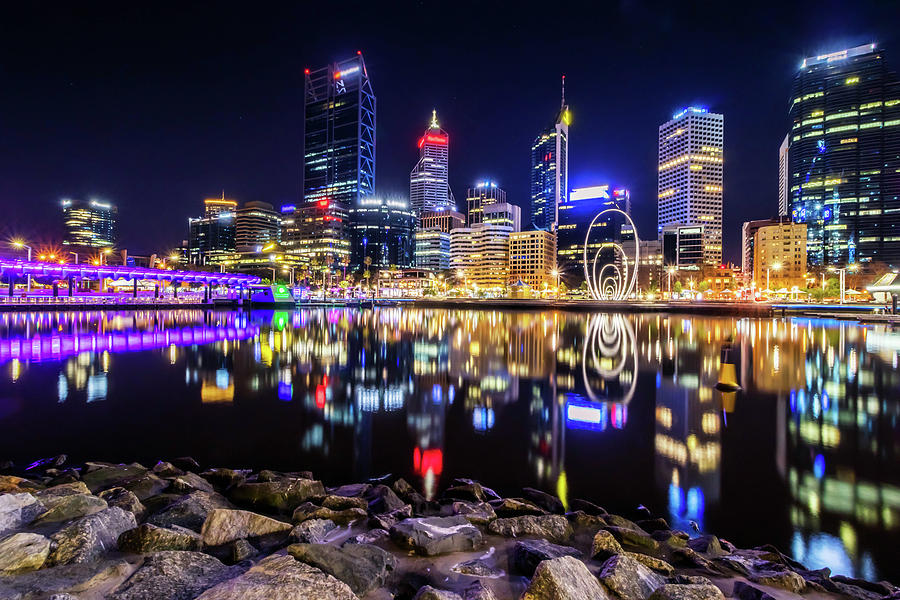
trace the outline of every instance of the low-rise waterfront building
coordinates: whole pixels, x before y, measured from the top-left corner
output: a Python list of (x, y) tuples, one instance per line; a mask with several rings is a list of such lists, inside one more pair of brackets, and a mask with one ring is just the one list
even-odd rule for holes
[(509, 236), (509, 284), (514, 285), (520, 282), (526, 284), (536, 291), (542, 291), (556, 286), (556, 240), (553, 233), (545, 230), (532, 230), (534, 231), (512, 232)]
[(807, 266), (807, 224), (786, 222), (759, 227), (755, 234), (753, 266), (753, 279), (757, 289), (765, 289), (774, 290), (798, 288), (802, 289), (806, 286)]

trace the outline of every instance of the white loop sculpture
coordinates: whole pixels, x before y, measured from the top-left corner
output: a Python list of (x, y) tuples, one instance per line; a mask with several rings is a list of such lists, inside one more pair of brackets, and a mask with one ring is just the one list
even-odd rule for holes
[[(630, 321), (621, 314), (599, 314), (591, 317), (588, 323), (582, 358), (582, 369), (583, 381), (589, 398), (596, 402), (607, 401), (628, 404), (634, 395), (637, 381), (638, 365), (638, 356), (635, 331)], [(596, 373), (607, 383), (603, 387), (607, 397), (600, 397), (594, 390), (589, 376)], [(609, 390), (615, 387), (610, 385), (614, 380), (621, 385), (623, 392), (621, 398), (609, 398)], [(631, 373), (625, 370), (629, 362), (631, 358)]]
[[(639, 259), (639, 239), (636, 226), (630, 216), (622, 210), (611, 208), (599, 212), (591, 222), (586, 234), (583, 251), (585, 278), (591, 297), (596, 300), (605, 301), (625, 301), (636, 289)], [(627, 254), (620, 244), (613, 242), (605, 242), (601, 243), (591, 261), (588, 257), (588, 250), (590, 235), (596, 221), (607, 213), (618, 213), (626, 218), (634, 233), (634, 257), (630, 262)], [(621, 269), (614, 262), (603, 265), (598, 272), (597, 265), (601, 252), (612, 247), (615, 256), (621, 255)], [(604, 277), (608, 268), (613, 274)]]

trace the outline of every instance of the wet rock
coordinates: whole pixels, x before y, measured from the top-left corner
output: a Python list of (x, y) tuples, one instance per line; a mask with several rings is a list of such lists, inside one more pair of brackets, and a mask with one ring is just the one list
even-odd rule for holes
[(666, 561), (641, 553), (623, 552), (624, 555), (635, 560), (645, 566), (667, 577), (674, 575), (674, 568)]
[(386, 513), (376, 514), (369, 519), (368, 526), (371, 528), (378, 528), (388, 530), (397, 523), (406, 519), (412, 516), (412, 507), (409, 505), (405, 505), (401, 508)]
[(166, 507), (147, 518), (148, 523), (163, 527), (169, 527), (173, 525), (178, 525), (199, 532), (207, 518), (210, 511), (222, 508), (226, 509), (234, 507), (225, 498), (218, 494), (212, 494), (198, 491), (177, 499)]
[(351, 537), (346, 540), (343, 544), (374, 544), (388, 540), (390, 536), (388, 532), (382, 529), (372, 529), (368, 531)]
[(451, 570), (457, 573), (477, 577), (481, 577), (496, 578), (505, 575), (504, 571), (491, 564), (486, 560), (481, 558), (477, 558), (467, 561), (461, 562), (453, 566)]
[(286, 533), (292, 529), (291, 524), (243, 510), (215, 509), (210, 511), (201, 529), (201, 536), (204, 544), (211, 546), (221, 545), (238, 539), (256, 537), (284, 532), (286, 537)]
[(784, 589), (793, 593), (800, 593), (806, 588), (806, 581), (798, 574), (792, 571), (766, 571), (755, 573), (751, 573), (750, 578), (752, 581), (760, 584)]
[(45, 506), (49, 510), (53, 508), (58, 503), (64, 500), (67, 496), (90, 494), (91, 492), (83, 482), (79, 481), (69, 482), (71, 483), (58, 484), (33, 493)]
[(732, 596), (738, 600), (775, 600), (774, 597), (763, 590), (742, 581), (737, 580), (734, 584)]
[[(677, 566), (684, 566), (702, 569), (711, 573), (720, 573), (722, 568), (718, 568), (715, 563), (705, 558), (695, 551), (686, 547), (684, 548), (676, 548), (671, 550), (671, 558), (673, 563)], [(721, 557), (726, 559), (730, 557)], [(735, 561), (736, 565), (740, 564)]]
[(212, 468), (199, 474), (217, 488), (223, 490), (244, 483), (247, 476), (247, 472), (224, 468)]
[(472, 523), (478, 525), (486, 525), (497, 518), (493, 508), (490, 504), (484, 502), (480, 503), (476, 503), (464, 501), (455, 501), (451, 503), (441, 506), (440, 512), (442, 516), (452, 516), (459, 515), (463, 516)]
[(66, 521), (100, 512), (108, 507), (106, 501), (90, 494), (76, 494), (55, 497), (53, 507), (37, 517), (33, 523), (37, 524)]
[(298, 543), (322, 543), (325, 539), (328, 533), (337, 528), (337, 526), (333, 521), (326, 519), (310, 519), (300, 523), (293, 528), (290, 533), (290, 539)]
[(539, 537), (557, 543), (567, 542), (573, 536), (573, 530), (567, 519), (560, 515), (549, 515), (535, 516), (527, 515), (517, 517), (497, 519), (491, 522), (488, 526), (489, 532), (507, 537), (519, 537), (526, 536)]
[(155, 600), (164, 598), (168, 600), (190, 600), (209, 588), (238, 574), (238, 570), (226, 566), (214, 557), (198, 552), (165, 551), (149, 554), (142, 565), (108, 597), (112, 600)]
[(396, 567), (396, 561), (392, 555), (377, 546), (362, 544), (352, 544), (340, 547), (318, 544), (295, 544), (287, 547), (287, 552), (296, 559), (315, 567), (347, 584), (357, 595), (362, 596), (374, 589), (383, 585), (391, 571)]
[(175, 458), (171, 462), (175, 467), (184, 471), (191, 471), (197, 473), (201, 472), (201, 465), (193, 458), (189, 456)]
[[(164, 509), (178, 501), (182, 500), (184, 496), (179, 494), (171, 493), (163, 493), (145, 499), (141, 502), (146, 507), (148, 514), (153, 514)], [(123, 488), (109, 488), (112, 490), (125, 489)], [(102, 494), (105, 492), (99, 492)]]
[(366, 493), (364, 497), (368, 503), (368, 511), (374, 514), (388, 513), (402, 508), (406, 505), (394, 492), (391, 488), (385, 485), (374, 485)]
[(44, 536), (33, 533), (18, 533), (0, 540), (0, 574), (7, 575), (41, 569), (50, 551), (50, 540)]
[(479, 503), (497, 499), (496, 495), (491, 489), (490, 494), (480, 483), (472, 481), (458, 482), (458, 484), (448, 488), (443, 494), (444, 499), (461, 500)]
[(352, 497), (332, 495), (328, 495), (321, 501), (321, 506), (327, 508), (338, 511), (354, 508), (362, 509), (364, 511), (368, 509), (368, 504), (365, 499), (358, 497)]
[(481, 490), (485, 496), (486, 501), (501, 499), (500, 495), (496, 493), (493, 489), (471, 479), (467, 478), (454, 478), (451, 483), (451, 486), (458, 486), (471, 485), (477, 483), (481, 486)]
[(651, 538), (672, 549), (687, 548), (687, 543), (690, 538), (687, 533), (677, 530), (663, 531), (661, 529), (651, 533)]
[(644, 552), (656, 552), (659, 547), (659, 543), (648, 534), (639, 528), (634, 529), (616, 526), (607, 526), (606, 530), (613, 534), (622, 545), (627, 548), (637, 549)]
[(584, 564), (579, 560), (569, 556), (545, 561), (539, 564), (527, 588), (520, 600), (610, 600), (610, 597)]
[(637, 524), (630, 520), (619, 515), (609, 513), (605, 516), (605, 520), (612, 526), (633, 530), (647, 535), (647, 532), (640, 528)]
[(655, 590), (650, 597), (651, 600), (725, 600), (723, 593), (719, 588), (713, 585), (677, 584), (664, 584)]
[(85, 564), (63, 565), (17, 575), (0, 577), (0, 598), (20, 599), (25, 598), (45, 598), (58, 594), (80, 594), (87, 591), (96, 594), (115, 585), (126, 576), (130, 568), (125, 560), (104, 560)]
[(498, 517), (505, 518), (529, 515), (545, 515), (547, 511), (528, 501), (523, 499), (511, 498), (506, 498), (489, 502)]
[(138, 522), (142, 521), (147, 513), (147, 509), (141, 502), (133, 492), (120, 487), (114, 487), (99, 493), (99, 497), (106, 501), (109, 507), (116, 506), (132, 513)]
[(604, 516), (608, 514), (605, 509), (589, 501), (581, 499), (573, 499), (570, 503), (570, 509), (573, 511), (582, 511), (588, 514), (600, 516)]
[(256, 481), (260, 482), (264, 482), (294, 479), (314, 479), (313, 473), (310, 471), (286, 472), (282, 472), (270, 470), (261, 470), (256, 477)]
[(118, 539), (118, 548), (123, 552), (146, 553), (161, 551), (196, 551), (201, 549), (202, 544), (200, 535), (193, 531), (176, 525), (169, 528), (160, 527), (149, 524), (143, 524), (121, 534)]
[(462, 594), (463, 600), (498, 600), (497, 597), (492, 590), (479, 581), (475, 581), (464, 589)]
[(290, 512), (305, 501), (325, 496), (325, 491), (321, 481), (302, 479), (292, 479), (258, 483), (244, 483), (236, 486), (229, 493), (231, 500), (236, 503), (249, 506), (253, 508), (275, 512)]
[(685, 584), (708, 585), (714, 585), (712, 581), (706, 577), (694, 575), (677, 574), (673, 578), (673, 583)]
[(185, 471), (168, 462), (160, 461), (152, 468), (153, 473), (154, 473), (161, 477), (173, 477), (183, 475)]
[(557, 514), (563, 514), (565, 511), (563, 504), (559, 498), (535, 488), (525, 487), (522, 491), (525, 498), (550, 513)]
[(583, 511), (576, 511), (565, 514), (566, 517), (572, 525), (577, 534), (578, 532), (594, 534), (600, 529), (608, 525), (602, 516), (589, 514)]
[(327, 519), (341, 525), (345, 525), (359, 519), (366, 517), (367, 513), (364, 509), (358, 508), (349, 508), (342, 510), (334, 510), (325, 507), (321, 507), (309, 502), (304, 502), (295, 508), (292, 515), (292, 521), (298, 523), (312, 519)]
[(361, 483), (359, 484), (349, 484), (333, 488), (329, 488), (329, 494), (348, 497), (365, 497), (372, 486), (367, 483)]
[(45, 506), (30, 493), (7, 493), (0, 496), (0, 535), (12, 530), (25, 526), (46, 510)]
[(622, 554), (624, 550), (614, 536), (610, 532), (603, 530), (599, 530), (595, 535), (592, 544), (591, 557), (596, 560), (605, 560), (614, 555)]
[(411, 549), (420, 554), (431, 556), (451, 552), (474, 550), (482, 545), (483, 537), (479, 529), (462, 516), (438, 517), (410, 518), (396, 524), (390, 531), (390, 536), (395, 542), (403, 547)]
[(421, 587), (413, 600), (463, 600), (462, 596), (450, 591), (437, 589), (429, 585)]
[(145, 498), (162, 492), (168, 484), (144, 467), (136, 463), (129, 465), (87, 462), (85, 471), (82, 475), (82, 480), (90, 489), (94, 493), (113, 487), (123, 487), (132, 491), (141, 501)]
[(665, 519), (661, 518), (655, 518), (651, 519), (646, 519), (638, 521), (635, 524), (645, 531), (651, 534), (658, 531), (669, 531), (670, 529), (669, 525)]
[(240, 539), (233, 542), (229, 545), (230, 559), (231, 564), (235, 564), (248, 559), (256, 555), (259, 551), (245, 539)]
[(52, 565), (60, 565), (89, 562), (98, 559), (105, 553), (116, 549), (118, 537), (126, 531), (136, 527), (136, 522), (133, 514), (117, 507), (112, 507), (79, 519), (51, 536), (54, 547), (47, 561)]
[(530, 578), (539, 564), (545, 560), (549, 560), (565, 556), (581, 557), (581, 552), (571, 547), (556, 545), (542, 539), (535, 540), (524, 540), (516, 542), (509, 556), (510, 570)]
[(0, 475), (0, 494), (18, 493), (30, 491), (34, 490), (34, 484), (23, 478), (10, 475)]
[(288, 556), (278, 555), (265, 558), (243, 575), (216, 585), (199, 596), (196, 600), (306, 600), (314, 598), (326, 598), (330, 600), (354, 600), (358, 598), (346, 584), (314, 567)]
[(193, 491), (202, 491), (210, 493), (214, 492), (213, 486), (207, 480), (192, 472), (188, 472), (173, 479), (170, 485), (170, 490), (176, 493), (183, 494), (187, 494)]
[(665, 583), (664, 578), (649, 569), (629, 556), (620, 554), (610, 558), (604, 563), (598, 578), (605, 586), (622, 600), (645, 600), (657, 589)]
[(696, 551), (711, 557), (723, 556), (726, 553), (721, 546), (717, 537), (712, 535), (702, 535), (696, 538), (690, 539), (687, 543), (688, 547)]

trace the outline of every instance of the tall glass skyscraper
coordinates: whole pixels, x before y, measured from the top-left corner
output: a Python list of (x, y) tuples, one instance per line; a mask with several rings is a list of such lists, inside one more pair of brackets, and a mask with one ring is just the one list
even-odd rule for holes
[(449, 186), (448, 171), (449, 135), (439, 127), (435, 111), (433, 111), (431, 123), (418, 141), (419, 159), (410, 176), (410, 206), (418, 216), (424, 212), (449, 209), (456, 210), (455, 202)]
[(895, 267), (900, 265), (900, 80), (887, 66), (882, 52), (872, 44), (804, 59), (794, 79), (789, 113), (792, 123), (788, 156), (790, 215), (795, 222), (807, 224), (808, 264), (822, 266), (883, 262)]
[[(376, 101), (361, 52), (354, 57), (311, 71), (305, 70), (304, 207), (297, 207), (297, 218), (313, 220), (311, 243), (301, 245), (302, 253), (319, 258), (349, 256), (349, 228), (343, 226), (348, 211), (358, 206), (361, 200), (372, 197), (375, 189), (375, 147)], [(321, 232), (316, 234), (316, 223)]]
[[(618, 209), (630, 215), (630, 193), (628, 189), (606, 184), (573, 189), (559, 206), (559, 222), (557, 230), (557, 261), (561, 279), (569, 288), (577, 288), (584, 280), (584, 246), (590, 224), (600, 212), (609, 209)], [(593, 226), (588, 253), (593, 258), (603, 241), (621, 243), (624, 239), (623, 234), (628, 233), (621, 228), (626, 221), (622, 218), (613, 214), (596, 221)], [(633, 246), (628, 246), (630, 253)]]
[(63, 199), (61, 203), (64, 231), (63, 245), (82, 249), (97, 248), (106, 248), (115, 246), (117, 239), (117, 207), (110, 203), (97, 200), (86, 201), (70, 199)]
[(565, 102), (565, 76), (562, 77), (563, 91), (560, 109), (551, 125), (537, 136), (532, 144), (531, 179), (531, 204), (533, 225), (538, 229), (547, 230), (554, 229), (558, 221), (557, 207), (565, 200), (568, 187), (568, 127), (571, 121), (571, 114)]

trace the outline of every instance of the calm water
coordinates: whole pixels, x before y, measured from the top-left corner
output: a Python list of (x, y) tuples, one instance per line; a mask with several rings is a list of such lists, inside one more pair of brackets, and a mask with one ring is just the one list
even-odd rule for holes
[[(154, 461), (189, 454), (208, 465), (313, 471), (330, 484), (392, 473), (404, 475), (430, 497), (455, 476), (475, 477), (508, 494), (530, 484), (569, 498), (585, 497), (627, 514), (641, 502), (687, 531), (689, 519), (741, 546), (774, 543), (811, 567), (828, 566), (838, 573), (900, 581), (895, 551), (900, 522), (900, 332), (837, 321), (441, 310), (389, 309), (232, 312), (177, 311), (4, 314), (0, 324), (0, 457), (24, 461), (65, 451), (75, 460)], [(721, 345), (732, 338), (740, 392), (717, 391)]]

